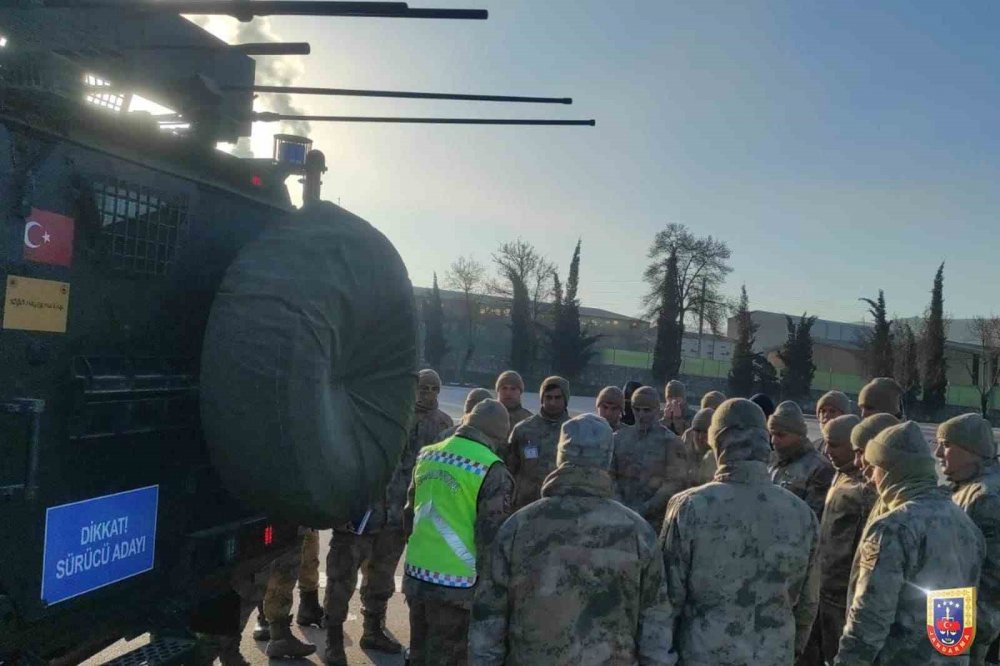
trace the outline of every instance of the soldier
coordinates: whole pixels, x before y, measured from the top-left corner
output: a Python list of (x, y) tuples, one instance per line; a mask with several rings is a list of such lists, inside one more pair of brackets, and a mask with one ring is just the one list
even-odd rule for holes
[(861, 471), (864, 479), (868, 484), (873, 485), (871, 477), (871, 468), (864, 458), (864, 452), (867, 445), (874, 437), (887, 428), (895, 425), (899, 425), (900, 421), (889, 413), (878, 413), (865, 418), (852, 430), (851, 437), (852, 450), (854, 454), (856, 467)]
[(858, 405), (861, 412), (861, 417), (865, 418), (877, 413), (889, 413), (902, 421), (903, 415), (902, 402), (903, 390), (894, 379), (886, 377), (879, 377), (872, 380), (862, 388), (858, 398)]
[(775, 411), (767, 421), (774, 450), (769, 470), (773, 482), (787, 489), (805, 501), (816, 512), (817, 518), (821, 517), (826, 496), (833, 478), (834, 470), (830, 463), (813, 445), (807, 438), (807, 428), (801, 409), (793, 401), (786, 401), (779, 404)]
[[(832, 390), (825, 394), (817, 401), (816, 408), (816, 417), (821, 429), (828, 422), (838, 417), (851, 413), (851, 407), (850, 400), (843, 392)], [(822, 454), (826, 455), (825, 444), (825, 440), (822, 434), (819, 438), (813, 442), (816, 449)]]
[(702, 408), (694, 416), (691, 426), (684, 434), (682, 440), (688, 467), (688, 487), (698, 486), (711, 481), (715, 473), (715, 457), (708, 444), (708, 430), (715, 410), (711, 408)]
[(642, 516), (657, 530), (662, 524), (667, 503), (672, 496), (687, 487), (689, 469), (683, 445), (680, 439), (656, 420), (660, 412), (659, 397), (654, 388), (645, 386), (636, 390), (632, 397), (632, 404), (636, 419), (635, 426), (626, 426), (614, 435), (614, 452), (610, 473), (614, 483), (616, 499)]
[(700, 405), (700, 409), (715, 409), (723, 403), (727, 398), (725, 394), (716, 390), (707, 392), (703, 396)]
[(622, 420), (622, 424), (627, 425), (635, 425), (635, 417), (631, 405), (631, 399), (632, 395), (641, 385), (641, 383), (630, 379), (623, 387), (622, 391), (624, 398), (624, 403)]
[(412, 532), (408, 542), (403, 590), (410, 610), (411, 645), (410, 663), (415, 666), (443, 665), (462, 666), (468, 662), (468, 632), (474, 589), (481, 572), (489, 572), (489, 552), (497, 531), (510, 514), (514, 482), (496, 452), (509, 430), (507, 409), (498, 401), (487, 399), (475, 406), (450, 440), (426, 448), (419, 457), (408, 493), (406, 516), (407, 531)]
[(672, 380), (667, 383), (665, 390), (665, 400), (662, 417), (662, 424), (678, 436), (685, 432), (689, 425), (692, 415), (692, 411), (686, 400), (686, 387), (680, 380)]
[(621, 424), (623, 405), (624, 407), (624, 396), (622, 392), (618, 387), (612, 386), (606, 386), (599, 393), (596, 400), (596, 406), (597, 414), (607, 421), (613, 431), (617, 432)]
[(556, 375), (543, 380), (539, 391), (541, 404), (540, 412), (520, 423), (511, 432), (508, 450), (507, 466), (515, 481), (515, 492), (514, 511), (538, 499), (543, 481), (548, 474), (555, 469), (558, 439), (561, 425), (568, 419), (567, 407), (570, 395), (568, 381)]
[(477, 588), (469, 644), (471, 659), (476, 666), (520, 666), (542, 664), (549, 666), (577, 666), (581, 664), (635, 664), (657, 666), (673, 663), (670, 655), (669, 612), (655, 533), (641, 517), (612, 500), (612, 485), (608, 470), (612, 452), (612, 431), (605, 421), (590, 413), (570, 419), (562, 427), (558, 451), (558, 468), (546, 479), (541, 500), (516, 513), (504, 524), (497, 537), (490, 564)]
[(511, 431), (520, 422), (532, 416), (531, 412), (522, 406), (521, 399), (524, 389), (524, 381), (516, 371), (508, 370), (498, 376), (495, 387), (497, 399), (507, 408)]
[(923, 666), (969, 664), (967, 656), (945, 656), (935, 650), (927, 636), (927, 591), (977, 586), (985, 550), (983, 536), (964, 512), (952, 502), (946, 488), (938, 488), (934, 458), (918, 425), (910, 421), (884, 430), (868, 443), (864, 456), (873, 469), (874, 484), (887, 511), (867, 526), (858, 549), (856, 586), (849, 593), (849, 610), (834, 666), (848, 666), (877, 663), (883, 666)]
[(824, 661), (831, 661), (836, 654), (846, 618), (846, 598), (853, 558), (867, 519), (876, 499), (876, 492), (865, 480), (856, 464), (851, 442), (852, 431), (861, 423), (857, 416), (847, 414), (827, 421), (823, 428), (826, 454), (837, 471), (827, 496), (820, 526), (819, 564), (821, 573), (820, 584), (820, 607), (814, 630)]
[(1000, 467), (997, 463), (997, 448), (990, 423), (976, 414), (964, 414), (942, 423), (938, 428), (935, 454), (953, 490), (952, 500), (971, 518), (985, 537), (986, 556), (977, 593), (977, 626), (975, 638), (970, 654), (970, 663), (976, 666), (985, 665), (987, 650), (1000, 634)]
[[(463, 409), (463, 415), (470, 413), (474, 406), (483, 400), (493, 398), (492, 394), (486, 389), (482, 388), (474, 388), (467, 394)], [(460, 424), (454, 425), (438, 434), (435, 442), (440, 442), (445, 440), (454, 435)]]
[(719, 464), (714, 481), (674, 496), (669, 505), (661, 539), (671, 605), (674, 645), (681, 665), (790, 665), (807, 642), (818, 604), (818, 569), (815, 565), (818, 523), (815, 515), (803, 501), (769, 481), (767, 465), (770, 450), (763, 412), (747, 399), (729, 399), (714, 412), (708, 438)]
[(768, 418), (774, 413), (775, 407), (771, 398), (765, 394), (759, 393), (751, 397), (750, 401), (759, 406), (764, 414), (766, 419)]

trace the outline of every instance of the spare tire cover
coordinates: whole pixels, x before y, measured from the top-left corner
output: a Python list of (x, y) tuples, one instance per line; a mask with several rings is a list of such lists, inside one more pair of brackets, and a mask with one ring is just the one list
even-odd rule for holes
[(212, 306), (203, 344), (200, 385), (203, 427), (211, 459), (228, 490), (247, 503), (275, 517), (318, 528), (340, 525), (363, 514), (369, 503), (381, 497), (402, 453), (415, 400), (417, 336), (413, 290), (404, 265), (392, 244), (366, 221), (325, 201), (286, 216), (244, 247), (227, 271)]

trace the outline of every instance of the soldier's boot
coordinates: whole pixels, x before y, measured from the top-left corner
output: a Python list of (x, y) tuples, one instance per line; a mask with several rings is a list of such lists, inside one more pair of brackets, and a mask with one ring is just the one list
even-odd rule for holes
[(316, 652), (316, 646), (303, 642), (293, 635), (291, 631), (291, 615), (269, 624), (271, 637), (265, 649), (266, 656), (276, 658), (299, 658), (311, 655)]
[(328, 624), (326, 628), (326, 649), (323, 658), (324, 663), (330, 666), (348, 666), (344, 645), (343, 628), (343, 624)]
[(270, 631), (267, 622), (265, 618), (262, 604), (258, 604), (257, 608), (256, 625), (252, 633), (253, 639), (257, 641), (270, 641)]
[(296, 623), (300, 626), (322, 626), (324, 615), (323, 609), (318, 600), (318, 590), (300, 592), (300, 597), (299, 604), (296, 616)]
[(363, 634), (360, 640), (360, 647), (389, 654), (398, 654), (402, 652), (402, 645), (385, 632), (385, 615), (381, 613), (364, 613)]

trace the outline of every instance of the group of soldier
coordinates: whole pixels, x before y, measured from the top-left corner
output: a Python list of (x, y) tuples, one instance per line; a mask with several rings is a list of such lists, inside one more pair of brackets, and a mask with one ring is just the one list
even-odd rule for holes
[[(876, 378), (859, 392), (857, 416), (847, 395), (831, 390), (815, 406), (823, 437), (810, 442), (802, 409), (790, 400), (775, 406), (767, 396), (729, 400), (716, 390), (704, 395), (699, 411), (689, 409), (683, 383), (669, 381), (663, 395), (650, 386), (605, 387), (596, 399), (595, 413), (569, 418), (570, 383), (557, 376), (542, 381), (537, 415), (522, 407), (523, 380), (512, 370), (498, 376), (494, 395), (482, 388), (470, 391), (459, 425), (438, 408), (441, 379), (430, 369), (419, 372), (416, 412), (407, 447), (383, 500), (359, 521), (334, 530), (327, 560), (327, 588), (322, 608), (318, 600), (318, 539), (308, 534), (299, 561), (274, 566), (256, 637), (270, 635), (269, 656), (302, 657), (315, 650), (290, 634), (291, 591), (298, 576), (300, 588), (299, 624), (324, 624), (327, 633), (326, 664), (346, 666), (342, 629), (360, 569), (364, 648), (399, 654), (403, 647), (385, 631), (385, 615), (399, 558), (406, 548), (403, 588), (410, 614), (411, 664), (515, 664), (850, 665), (985, 664), (987, 650), (1000, 634), (1000, 469), (991, 424), (973, 413), (954, 418), (940, 425), (933, 453), (916, 422), (904, 421), (901, 389), (892, 379)], [(976, 638), (964, 656), (943, 656), (928, 639), (927, 591), (977, 587)], [(938, 486), (938, 464), (951, 487)]]

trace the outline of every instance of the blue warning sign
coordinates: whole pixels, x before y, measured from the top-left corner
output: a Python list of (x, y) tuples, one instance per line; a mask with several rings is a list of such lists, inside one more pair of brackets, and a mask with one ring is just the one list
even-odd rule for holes
[(55, 604), (151, 570), (154, 565), (158, 485), (133, 490), (48, 508), (46, 515), (41, 597), (46, 604)]

